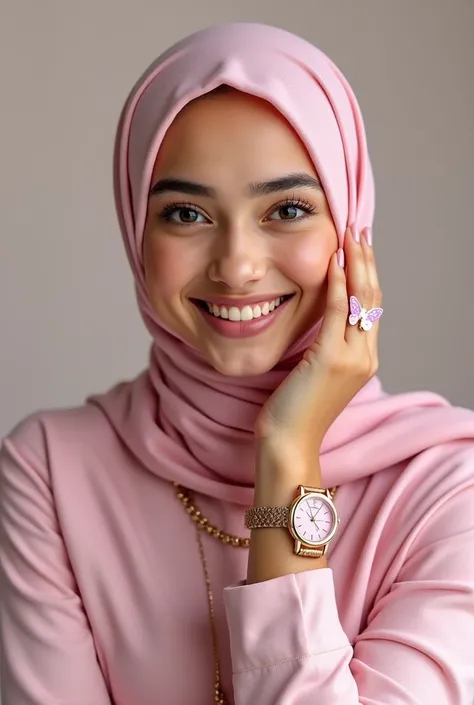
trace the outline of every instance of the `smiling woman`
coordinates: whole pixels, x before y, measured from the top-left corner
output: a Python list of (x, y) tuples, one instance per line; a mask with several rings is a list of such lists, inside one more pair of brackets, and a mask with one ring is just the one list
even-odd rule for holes
[(388, 396), (377, 378), (381, 294), (372, 242), (374, 187), (362, 118), (355, 96), (337, 67), (320, 50), (281, 29), (240, 22), (202, 30), (173, 46), (146, 71), (126, 101), (117, 130), (114, 170), (117, 215), (134, 279), (139, 309), (153, 341), (146, 371), (75, 409), (40, 412), (22, 422), (4, 441), (0, 461), (1, 692), (3, 705), (157, 705), (223, 705), (473, 705), (474, 685), (474, 414), (427, 392)]
[[(149, 299), (160, 320), (200, 352), (214, 368), (228, 376), (261, 374), (274, 367), (290, 344), (321, 318), (324, 308), (328, 264), (339, 243), (328, 204), (313, 164), (304, 145), (286, 120), (265, 101), (235, 90), (209, 95), (192, 102), (181, 111), (165, 135), (154, 166), (144, 234), (143, 257)], [(185, 195), (193, 199), (180, 200)]]

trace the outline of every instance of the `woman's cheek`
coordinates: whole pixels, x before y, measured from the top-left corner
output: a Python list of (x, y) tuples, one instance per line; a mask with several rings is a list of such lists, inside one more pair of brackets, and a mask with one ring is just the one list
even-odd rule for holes
[(176, 297), (193, 279), (196, 275), (196, 261), (192, 256), (188, 248), (184, 247), (182, 242), (169, 238), (156, 238), (152, 244), (145, 252), (145, 266), (148, 290), (154, 294), (153, 298), (159, 296), (165, 299)]
[(335, 237), (324, 237), (317, 233), (311, 233), (304, 236), (295, 238), (293, 241), (289, 240), (282, 253), (282, 270), (285, 275), (294, 282), (304, 291), (305, 289), (313, 291), (320, 289), (325, 282), (330, 259), (336, 248), (337, 241)]

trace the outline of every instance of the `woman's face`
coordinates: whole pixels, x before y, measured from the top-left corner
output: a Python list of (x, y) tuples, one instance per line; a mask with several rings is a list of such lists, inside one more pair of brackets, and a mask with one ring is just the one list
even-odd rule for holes
[(146, 284), (151, 303), (160, 320), (201, 352), (210, 365), (225, 375), (246, 376), (264, 373), (276, 365), (290, 344), (323, 315), (325, 305), (327, 273), (330, 257), (338, 247), (335, 227), (318, 176), (302, 142), (284, 118), (266, 102), (235, 91), (207, 95), (189, 104), (177, 117), (167, 132), (156, 160), (151, 184), (143, 247)]

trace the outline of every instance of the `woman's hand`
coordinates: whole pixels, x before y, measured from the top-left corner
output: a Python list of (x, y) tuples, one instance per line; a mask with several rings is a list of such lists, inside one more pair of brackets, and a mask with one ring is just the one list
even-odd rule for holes
[(262, 408), (255, 427), (259, 453), (269, 454), (273, 458), (285, 459), (291, 462), (310, 466), (317, 462), (322, 440), (330, 426), (357, 393), (376, 373), (378, 366), (377, 342), (378, 322), (374, 323), (370, 331), (361, 330), (359, 325), (349, 325), (349, 297), (354, 295), (367, 311), (382, 304), (373, 250), (364, 231), (360, 243), (348, 228), (345, 238), (344, 251), (347, 265), (346, 272), (338, 262), (337, 253), (333, 254), (328, 273), (327, 305), (321, 328), (316, 338), (305, 353), (303, 359), (276, 390)]

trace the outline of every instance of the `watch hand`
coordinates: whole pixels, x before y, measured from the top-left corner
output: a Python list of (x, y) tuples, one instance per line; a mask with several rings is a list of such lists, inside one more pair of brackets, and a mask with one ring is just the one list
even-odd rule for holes
[(314, 516), (318, 515), (317, 514), (321, 509), (323, 505), (322, 502), (319, 508)]

